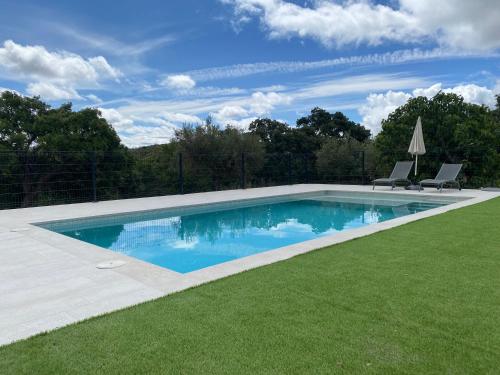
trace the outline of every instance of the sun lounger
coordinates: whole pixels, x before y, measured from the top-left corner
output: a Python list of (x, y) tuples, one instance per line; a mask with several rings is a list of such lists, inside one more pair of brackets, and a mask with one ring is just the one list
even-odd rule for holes
[(410, 183), (408, 176), (413, 165), (413, 161), (398, 161), (395, 166), (391, 174), (388, 178), (381, 178), (373, 180), (373, 186), (372, 190), (374, 191), (375, 185), (390, 185), (393, 190), (398, 182), (405, 182)]
[(457, 180), (457, 177), (462, 167), (462, 164), (449, 164), (443, 163), (438, 173), (434, 179), (426, 179), (419, 182), (420, 189), (421, 191), (422, 186), (435, 186), (440, 192), (445, 184), (457, 185), (459, 190), (461, 190), (460, 184)]

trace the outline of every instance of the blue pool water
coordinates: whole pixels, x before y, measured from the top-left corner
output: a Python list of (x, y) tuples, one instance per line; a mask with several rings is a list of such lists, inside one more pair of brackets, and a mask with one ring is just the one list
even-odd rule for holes
[(250, 206), (231, 206), (173, 211), (158, 211), (105, 218), (101, 218), (45, 224), (41, 226), (64, 235), (143, 260), (181, 273), (185, 273), (235, 259), (350, 229), (360, 227), (441, 206), (443, 203), (383, 201), (364, 199), (339, 199), (327, 196), (319, 196), (302, 199), (270, 201), (263, 203), (255, 202)]

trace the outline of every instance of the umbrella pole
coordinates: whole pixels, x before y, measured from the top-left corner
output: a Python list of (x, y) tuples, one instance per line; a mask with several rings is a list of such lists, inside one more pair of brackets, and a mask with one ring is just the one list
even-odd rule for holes
[(415, 176), (417, 175), (418, 159), (418, 153), (416, 156), (415, 168), (414, 172)]

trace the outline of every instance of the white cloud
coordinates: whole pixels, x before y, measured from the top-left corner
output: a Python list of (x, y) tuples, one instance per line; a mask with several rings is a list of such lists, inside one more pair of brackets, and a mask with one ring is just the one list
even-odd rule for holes
[(191, 98), (188, 100), (179, 99), (153, 100), (148, 101), (140, 100), (129, 100), (127, 104), (119, 108), (120, 112), (130, 118), (146, 120), (159, 117), (171, 122), (179, 124), (188, 123), (203, 123), (199, 116), (211, 115), (218, 124), (225, 125), (229, 124), (234, 126), (243, 127), (255, 119), (256, 117), (268, 114), (278, 106), (283, 105), (288, 105), (292, 100), (291, 96), (284, 93), (268, 92), (257, 91), (249, 95), (238, 95), (224, 96), (216, 95), (212, 97), (202, 98)]
[(498, 79), (497, 81), (496, 79), (496, 84), (494, 88), (493, 87), (493, 91), (496, 95), (500, 95), (500, 79)]
[(236, 87), (231, 87), (225, 88), (209, 86), (205, 86), (201, 87), (195, 87), (191, 89), (187, 90), (182, 90), (182, 94), (187, 96), (198, 97), (223, 96), (226, 96), (246, 93), (247, 90)]
[(51, 28), (59, 35), (67, 36), (75, 41), (80, 45), (84, 45), (96, 50), (100, 50), (112, 55), (130, 57), (134, 58), (150, 51), (155, 50), (167, 44), (174, 42), (177, 38), (172, 35), (164, 35), (157, 38), (149, 39), (134, 43), (124, 43), (118, 40), (105, 35), (98, 34), (84, 30), (76, 29), (74, 23), (69, 26), (58, 23), (51, 23), (43, 25), (50, 28)]
[(50, 52), (42, 46), (24, 46), (7, 39), (0, 48), (0, 73), (8, 74), (10, 78), (14, 77), (19, 80), (29, 82), (28, 92), (40, 95), (45, 99), (52, 100), (82, 99), (76, 90), (80, 88), (98, 87), (100, 82), (106, 80), (118, 80), (122, 73), (110, 65), (104, 57), (99, 56), (86, 59), (78, 55), (64, 51), (58, 52)]
[(479, 1), (461, 0), (400, 0), (402, 12), (406, 12), (412, 15), (423, 29), (427, 31), (427, 36), (436, 39), (438, 43), (459, 49), (484, 50), (500, 48), (500, 29), (497, 24), (500, 17), (500, 3), (496, 0), (483, 0)]
[(365, 103), (357, 109), (362, 118), (361, 123), (371, 129), (373, 134), (377, 134), (381, 129), (381, 124), (382, 120), (387, 118), (390, 113), (400, 106), (405, 104), (411, 98), (421, 96), (431, 98), (441, 91), (447, 93), (454, 93), (462, 96), (466, 102), (475, 104), (484, 105), (494, 108), (496, 102), (494, 89), (491, 89), (473, 84), (459, 85), (449, 88), (443, 88), (442, 83), (438, 83), (425, 88), (420, 88), (414, 89), (411, 93), (400, 91), (396, 92), (392, 91), (378, 94), (373, 93), (368, 96)]
[(211, 114), (216, 123), (224, 125), (229, 125), (233, 127), (244, 129), (248, 128), (250, 123), (258, 117), (248, 117), (249, 111), (241, 106), (235, 105), (229, 105), (223, 107), (217, 111)]
[[(225, 87), (204, 86), (198, 87), (194, 87), (189, 89), (174, 89), (176, 91), (176, 95), (179, 96), (199, 97), (200, 98), (204, 97), (219, 96), (227, 96), (239, 94), (243, 94), (247, 92), (247, 90), (236, 87)], [(165, 79), (159, 83), (164, 86), (154, 87), (149, 85), (145, 85), (142, 89), (146, 92), (150, 92), (162, 90), (167, 84), (167, 87), (172, 89), (174, 88), (169, 86)]]
[(105, 58), (101, 56), (96, 56), (98, 57), (93, 57), (87, 60), (90, 64), (95, 70), (99, 77), (107, 77), (112, 78), (119, 82), (119, 77), (122, 75), (120, 71), (114, 68), (109, 64)]
[(250, 97), (243, 98), (221, 107), (216, 111), (212, 112), (211, 115), (217, 123), (245, 129), (254, 120), (258, 117), (269, 114), (277, 105), (286, 105), (291, 103), (292, 99), (290, 96), (274, 92), (266, 92), (266, 93), (258, 91), (253, 93)]
[(390, 90), (403, 89), (427, 84), (427, 81), (419, 77), (405, 76), (397, 74), (368, 74), (364, 75), (352, 76), (334, 79), (325, 80), (312, 84), (303, 87), (290, 94), (294, 100), (299, 99), (312, 99), (332, 97), (333, 96), (374, 91)]
[(150, 116), (139, 116), (126, 113), (120, 108), (99, 108), (102, 117), (106, 119), (116, 130), (124, 144), (130, 147), (138, 147), (167, 142), (174, 137), (176, 128), (177, 129), (185, 123), (198, 124), (203, 121), (197, 116), (178, 113), (173, 113), (164, 111)]
[(23, 46), (10, 40), (6, 40), (0, 50), (0, 66), (7, 70), (25, 77), (36, 80), (46, 80), (67, 83), (95, 84), (101, 79), (111, 78), (116, 79), (122, 74), (119, 71), (110, 66), (104, 57), (101, 56), (85, 59), (78, 55), (67, 52), (49, 52), (42, 46)]
[(304, 6), (284, 0), (220, 0), (224, 3), (233, 5), (236, 17), (246, 23), (249, 17), (257, 17), (268, 31), (271, 38), (287, 38), (292, 37), (313, 38), (328, 46), (334, 45), (359, 44), (377, 45), (387, 41), (403, 43), (414, 43), (432, 40), (440, 45), (460, 49), (483, 50), (500, 48), (500, 29), (497, 24), (500, 17), (500, 7), (497, 0), (482, 0), (480, 3), (468, 0), (398, 0), (388, 3), (395, 5), (376, 4), (368, 0), (351, 0), (340, 3), (332, 1), (318, 0)]
[(227, 119), (231, 119), (237, 117), (241, 117), (246, 116), (248, 115), (248, 111), (242, 107), (240, 106), (235, 106), (230, 105), (222, 107), (219, 111), (218, 111), (213, 114), (214, 119), (218, 122), (219, 122), (223, 123), (227, 121)]
[(34, 96), (39, 96), (47, 100), (60, 100), (83, 99), (74, 88), (68, 87), (58, 86), (54, 84), (47, 82), (43, 83), (40, 82), (36, 83), (30, 83), (27, 88), (27, 94)]
[(462, 85), (456, 86), (450, 89), (444, 89), (443, 92), (450, 92), (455, 93), (462, 96), (466, 102), (472, 103), (474, 104), (485, 105), (491, 108), (495, 107), (496, 100), (495, 96), (494, 91), (482, 86), (478, 86), (474, 84), (468, 84), (466, 85)]
[(177, 127), (173, 124), (169, 126), (165, 125), (161, 126), (135, 126), (127, 131), (119, 133), (122, 142), (129, 147), (140, 147), (155, 144), (163, 144), (168, 142), (174, 137)]
[(424, 96), (428, 98), (431, 98), (435, 96), (438, 92), (442, 90), (442, 83), (438, 83), (426, 88), (418, 88), (414, 90), (413, 91), (413, 96), (417, 97), (420, 96)]
[(445, 93), (454, 93), (463, 97), (465, 102), (481, 105), (485, 105), (491, 108), (494, 108), (496, 102), (495, 95), (495, 88), (489, 89), (486, 87), (473, 84), (458, 85), (451, 88), (443, 88), (441, 82), (424, 89), (420, 88), (415, 89), (412, 93), (414, 97), (423, 96), (430, 98), (434, 97), (439, 91), (443, 91)]
[(174, 113), (166, 111), (163, 111), (159, 113), (159, 117), (160, 117), (168, 121), (179, 123), (196, 124), (202, 123), (203, 121), (197, 116), (181, 113)]
[(391, 52), (362, 55), (358, 55), (329, 59), (313, 61), (282, 61), (241, 64), (194, 70), (189, 71), (185, 73), (198, 82), (249, 76), (258, 74), (273, 73), (292, 73), (305, 71), (339, 66), (368, 65), (380, 65), (399, 64), (409, 62), (434, 60), (441, 59), (453, 59), (477, 57), (498, 57), (498, 54), (490, 52), (475, 52), (460, 50), (460, 51), (441, 48), (436, 48), (428, 50), (424, 50), (417, 48), (405, 49)]
[(366, 99), (366, 104), (360, 107), (358, 111), (362, 117), (362, 124), (370, 129), (374, 135), (381, 131), (381, 121), (385, 118), (398, 107), (405, 104), (411, 97), (409, 93), (388, 91), (386, 94), (370, 94)]
[(200, 117), (210, 114), (216, 122), (222, 125), (230, 125), (242, 128), (246, 128), (250, 122), (259, 117), (270, 115), (276, 110), (288, 107), (293, 103), (295, 107), (305, 111), (315, 105), (322, 105), (318, 99), (325, 100), (325, 108), (333, 107), (337, 110), (358, 108), (359, 103), (335, 101), (331, 98), (352, 94), (368, 93), (372, 91), (399, 90), (428, 85), (426, 80), (416, 77), (388, 74), (369, 74), (334, 79), (330, 78), (312, 83), (297, 84), (296, 87), (274, 87), (282, 91), (258, 90), (251, 94), (227, 96), (216, 95), (212, 97), (183, 99), (145, 100), (127, 100), (125, 104), (118, 108), (121, 115), (135, 123), (142, 123), (150, 125), (158, 125), (166, 122), (175, 124), (179, 126), (185, 123), (201, 123)]
[(129, 129), (134, 126), (134, 121), (130, 116), (124, 115), (116, 109), (112, 108), (99, 108), (102, 117), (108, 121), (117, 131), (125, 130)]
[(258, 118), (258, 117), (253, 116), (255, 117), (246, 117), (238, 119), (230, 118), (226, 119), (224, 122), (225, 125), (228, 125), (234, 128), (242, 129), (243, 130), (247, 130), (249, 126), (252, 122)]
[[(461, 85), (450, 88), (443, 88), (441, 84), (432, 85), (428, 80), (417, 77), (397, 74), (368, 74), (338, 78), (329, 78), (306, 84), (297, 83), (295, 87), (279, 87), (284, 91), (255, 91), (250, 95), (216, 96), (204, 98), (153, 100), (127, 100), (126, 104), (114, 109), (103, 109), (103, 114), (115, 127), (126, 144), (132, 146), (165, 142), (169, 136), (173, 136), (175, 129), (185, 124), (199, 124), (204, 122), (200, 119), (209, 113), (219, 125), (229, 125), (245, 129), (256, 118), (270, 115), (277, 110), (284, 110), (293, 103), (294, 107), (304, 111), (313, 105), (317, 105), (338, 110), (357, 108), (363, 119), (362, 123), (377, 133), (380, 129), (381, 120), (398, 107), (406, 103), (408, 99), (416, 95), (432, 96), (440, 90), (445, 91), (450, 90), (464, 95), (467, 101), (491, 105), (493, 96), (487, 89), (474, 85)], [(369, 95), (365, 102), (361, 103), (357, 99), (359, 94), (367, 94), (371, 92), (376, 92)], [(354, 102), (351, 95), (355, 95)]]
[(188, 90), (193, 88), (196, 86), (196, 82), (188, 75), (182, 74), (177, 75), (170, 75), (161, 81), (161, 84), (171, 89), (176, 90)]
[(326, 45), (338, 45), (366, 43), (376, 45), (387, 39), (403, 41), (413, 41), (424, 32), (409, 14), (395, 10), (387, 6), (373, 5), (367, 1), (359, 2), (352, 1), (342, 4), (326, 1), (316, 1), (312, 7), (303, 6), (286, 1), (278, 0), (233, 0), (237, 15), (246, 15), (250, 14), (258, 17), (268, 30), (271, 38), (278, 38), (296, 36), (301, 38), (310, 37), (317, 39)]
[(97, 96), (98, 95), (93, 94), (89, 94), (89, 95), (84, 96), (89, 100), (93, 102), (98, 104), (102, 103), (102, 99)]
[(290, 96), (279, 93), (273, 92), (268, 92), (266, 93), (260, 92), (253, 93), (249, 102), (250, 111), (260, 116), (266, 114), (270, 113), (277, 105), (286, 104), (290, 104), (292, 99)]

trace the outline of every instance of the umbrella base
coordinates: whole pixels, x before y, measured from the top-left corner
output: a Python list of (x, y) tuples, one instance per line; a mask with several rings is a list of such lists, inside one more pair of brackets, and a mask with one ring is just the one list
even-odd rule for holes
[(407, 190), (424, 190), (424, 188), (419, 186), (420, 185), (409, 185), (404, 188)]

